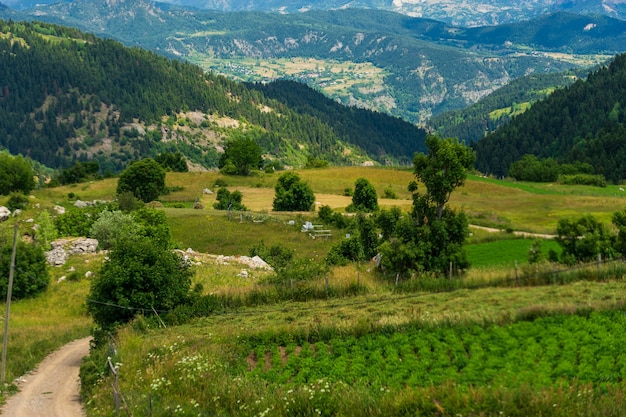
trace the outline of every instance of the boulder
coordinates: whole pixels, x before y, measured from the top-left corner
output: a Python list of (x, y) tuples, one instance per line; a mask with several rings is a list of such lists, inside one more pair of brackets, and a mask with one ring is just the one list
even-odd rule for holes
[(1, 206), (0, 209), (0, 222), (6, 221), (11, 216), (11, 212), (7, 207), (3, 206)]

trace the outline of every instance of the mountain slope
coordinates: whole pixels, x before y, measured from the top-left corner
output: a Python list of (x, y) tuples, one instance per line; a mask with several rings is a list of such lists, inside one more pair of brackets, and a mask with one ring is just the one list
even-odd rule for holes
[[(352, 132), (335, 132), (331, 126), (314, 116), (297, 113), (286, 106), (240, 84), (204, 72), (197, 66), (166, 59), (150, 52), (136, 48), (129, 49), (111, 40), (102, 40), (74, 29), (39, 23), (0, 23), (0, 122), (0, 145), (15, 153), (21, 153), (52, 167), (65, 166), (79, 160), (97, 159), (103, 168), (116, 171), (124, 167), (130, 160), (153, 155), (161, 151), (181, 150), (195, 164), (209, 168), (215, 166), (224, 142), (231, 138), (245, 136), (255, 139), (265, 151), (267, 157), (293, 165), (303, 164), (309, 157), (324, 159), (337, 164), (360, 162), (367, 159), (363, 149), (369, 147), (368, 138)], [(376, 156), (380, 161), (410, 158), (415, 151), (423, 150), (424, 132), (405, 123), (404, 132), (411, 132), (398, 147), (392, 133), (387, 139), (391, 152), (376, 147)]]
[(577, 79), (586, 77), (587, 72), (581, 71), (569, 71), (564, 73), (546, 74), (533, 74), (514, 80), (509, 84), (495, 91), (467, 108), (444, 113), (430, 119), (428, 125), (441, 136), (450, 137), (456, 137), (467, 143), (476, 142), (488, 132), (492, 132), (509, 122), (514, 117), (529, 109), (536, 102), (545, 98), (557, 88), (565, 87), (574, 83)]
[(609, 65), (590, 74), (585, 81), (579, 80), (570, 87), (558, 90), (542, 101), (535, 104), (527, 111), (493, 133), (478, 141), (475, 145), (477, 156), (476, 168), (483, 172), (505, 176), (511, 163), (518, 160), (525, 154), (532, 154), (542, 158), (554, 158), (563, 162), (573, 162), (577, 161), (590, 163), (599, 174), (603, 174), (607, 179), (616, 182), (626, 179), (626, 112), (624, 96), (626, 98), (626, 55), (619, 55)]
[[(530, 19), (549, 12), (564, 11), (591, 15), (596, 14), (609, 16), (620, 19), (626, 19), (626, 3), (622, 0), (521, 0), (517, 1), (505, 0), (467, 0), (462, 2), (451, 0), (438, 1), (428, 0), (268, 0), (261, 1), (249, 0), (161, 0), (165, 3), (201, 9), (225, 11), (256, 11), (290, 13), (298, 13), (311, 10), (333, 10), (349, 8), (361, 8), (391, 11), (417, 17), (424, 17), (462, 26), (478, 26), (517, 22)], [(14, 8), (21, 9), (31, 8), (37, 4), (46, 4), (57, 3), (59, 0), (4, 0), (5, 3)]]
[[(75, 26), (87, 31), (112, 37), (131, 45), (137, 45), (164, 54), (198, 63), (207, 69), (239, 76), (246, 81), (266, 81), (280, 76), (297, 78), (324, 90), (329, 95), (345, 104), (356, 104), (389, 113), (417, 123), (424, 123), (431, 115), (467, 106), (514, 79), (532, 73), (562, 72), (581, 62), (580, 56), (537, 53), (526, 45), (478, 44), (472, 31), (455, 28), (430, 20), (412, 18), (395, 13), (370, 10), (356, 10), (320, 11), (290, 15), (259, 13), (226, 13), (170, 9), (165, 10), (143, 0), (130, 0), (115, 2), (77, 0), (73, 2), (35, 8), (28, 16)], [(312, 61), (323, 63), (307, 69), (304, 65)], [(614, 36), (617, 41), (626, 39), (623, 32)], [(595, 62), (595, 58), (581, 60), (586, 64)], [(598, 44), (603, 53), (608, 50), (603, 44)], [(373, 81), (372, 73), (377, 73), (378, 81)], [(354, 70), (359, 66), (367, 66), (362, 70)]]

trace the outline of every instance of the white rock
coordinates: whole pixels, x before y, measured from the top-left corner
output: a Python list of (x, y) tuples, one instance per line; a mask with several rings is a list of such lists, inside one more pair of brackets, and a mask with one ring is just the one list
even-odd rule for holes
[(5, 206), (1, 206), (0, 209), (0, 222), (6, 221), (11, 215), (11, 211), (6, 207)]
[(54, 208), (55, 212), (60, 215), (65, 214), (65, 208), (61, 206), (57, 205), (55, 205)]

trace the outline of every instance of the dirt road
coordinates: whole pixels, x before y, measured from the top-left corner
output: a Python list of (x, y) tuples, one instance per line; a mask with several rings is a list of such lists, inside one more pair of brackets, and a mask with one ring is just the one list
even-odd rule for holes
[[(527, 232), (519, 231), (513, 231), (512, 233), (517, 236), (537, 238), (546, 239), (554, 239), (557, 235), (547, 234), (543, 234)], [(501, 229), (486, 227), (475, 225), (469, 225), (470, 228), (478, 229), (487, 231), (493, 233), (503, 232), (506, 230)]]
[(44, 359), (33, 373), (22, 377), (23, 381), (18, 384), (20, 392), (9, 398), (2, 408), (0, 416), (5, 417), (85, 417), (79, 398), (79, 381), (78, 376), (81, 359), (89, 353), (89, 338), (84, 338), (67, 344)]

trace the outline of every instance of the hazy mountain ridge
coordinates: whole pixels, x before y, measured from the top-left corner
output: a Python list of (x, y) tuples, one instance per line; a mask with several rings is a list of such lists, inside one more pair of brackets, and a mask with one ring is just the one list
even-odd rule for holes
[[(383, 83), (377, 86), (368, 85), (366, 79), (355, 81), (353, 86), (327, 94), (345, 104), (358, 104), (387, 112), (414, 122), (425, 122), (431, 115), (467, 106), (514, 79), (532, 73), (560, 72), (575, 66), (570, 57), (537, 53), (529, 49), (527, 34), (547, 30), (543, 20), (505, 29), (512, 35), (508, 41), (502, 41), (502, 32), (497, 30), (455, 28), (433, 20), (413, 18), (395, 13), (357, 9), (333, 11), (318, 11), (288, 15), (246, 12), (228, 13), (161, 8), (156, 4), (141, 0), (95, 1), (77, 1), (37, 7), (23, 16), (74, 26), (168, 55), (201, 63), (204, 67), (227, 73), (233, 68), (214, 66), (220, 59), (229, 65), (239, 59), (270, 60), (274, 59), (289, 60), (294, 58), (332, 60), (347, 64), (370, 63), (381, 75)], [(617, 21), (609, 21), (615, 25), (614, 36), (607, 38), (593, 38), (580, 29), (586, 50), (611, 51), (626, 43), (626, 38)], [(324, 80), (313, 71), (299, 78), (322, 89)], [(599, 25), (590, 16), (584, 25)], [(263, 78), (252, 75), (244, 80), (255, 81)], [(250, 64), (244, 71), (254, 71), (256, 65)], [(568, 45), (551, 50), (574, 49)], [(326, 66), (332, 71), (332, 62)]]
[[(430, 0), (269, 0), (262, 1), (252, 0), (162, 0), (163, 3), (202, 9), (225, 11), (261, 11), (293, 14), (311, 10), (333, 10), (349, 8), (364, 8), (391, 11), (411, 16), (429, 18), (460, 26), (478, 26), (517, 22), (530, 19), (546, 13), (558, 11), (567, 11), (583, 14), (596, 14), (609, 16), (626, 20), (626, 5), (624, 0), (546, 0), (539, 1), (527, 0), (516, 1), (504, 0), (467, 0), (462, 2), (451, 0), (440, 1)], [(38, 4), (58, 3), (58, 0), (3, 0), (6, 5), (21, 10), (33, 7)]]

